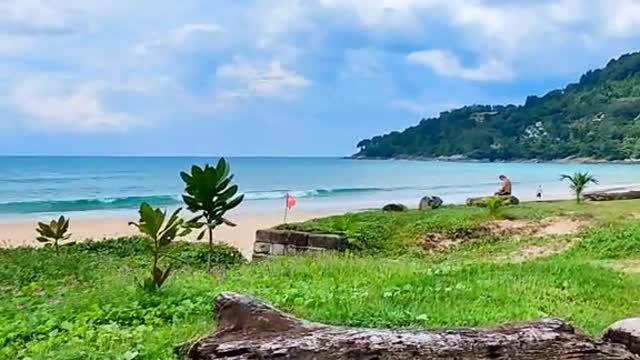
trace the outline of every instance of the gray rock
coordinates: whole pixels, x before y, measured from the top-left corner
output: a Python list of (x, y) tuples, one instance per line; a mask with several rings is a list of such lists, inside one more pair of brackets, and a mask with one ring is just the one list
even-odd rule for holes
[(271, 256), (268, 254), (260, 254), (254, 253), (252, 256), (252, 262), (257, 262), (271, 259)]
[(307, 247), (303, 247), (294, 245), (288, 245), (286, 248), (286, 254), (289, 255), (296, 255), (304, 253), (307, 251)]
[(393, 203), (385, 205), (382, 209), (383, 211), (396, 212), (400, 212), (408, 210), (408, 209), (405, 205), (401, 204), (398, 204)]
[(308, 233), (303, 232), (286, 230), (266, 229), (257, 230), (255, 240), (257, 242), (269, 243), (274, 244), (292, 244), (298, 246), (307, 246), (308, 240)]
[(422, 210), (436, 209), (440, 207), (443, 203), (443, 201), (440, 197), (436, 196), (424, 196), (420, 201), (419, 205), (419, 209)]
[(346, 242), (344, 238), (340, 236), (336, 235), (320, 234), (309, 234), (308, 241), (308, 246), (317, 248), (330, 249), (336, 249), (340, 248), (344, 246)]
[(629, 351), (635, 354), (640, 354), (640, 318), (630, 318), (616, 322), (607, 328), (603, 336), (603, 340), (609, 342), (623, 344), (629, 349)]
[(269, 243), (259, 242), (255, 242), (254, 245), (254, 254), (267, 254), (271, 252), (271, 244)]
[(288, 231), (284, 230), (266, 229), (256, 230), (256, 234), (255, 241), (257, 242), (261, 242), (275, 244), (288, 244)]
[(300, 247), (304, 247), (308, 246), (308, 243), (309, 233), (297, 231), (288, 231), (287, 234), (288, 239), (287, 243), (290, 245), (294, 245)]
[(276, 256), (282, 256), (286, 255), (286, 246), (282, 244), (274, 244), (271, 246), (270, 253), (271, 255)]

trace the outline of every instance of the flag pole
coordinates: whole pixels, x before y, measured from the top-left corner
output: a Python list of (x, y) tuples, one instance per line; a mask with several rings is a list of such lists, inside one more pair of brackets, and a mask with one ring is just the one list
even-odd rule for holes
[(289, 195), (288, 192), (285, 196), (285, 200), (284, 215), (284, 221), (283, 221), (286, 225), (287, 220), (288, 208), (288, 199)]

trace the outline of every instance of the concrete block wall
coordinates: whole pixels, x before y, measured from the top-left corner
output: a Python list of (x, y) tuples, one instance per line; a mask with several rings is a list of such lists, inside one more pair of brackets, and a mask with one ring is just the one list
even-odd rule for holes
[(316, 234), (297, 231), (269, 229), (257, 230), (254, 245), (253, 258), (258, 259), (276, 256), (280, 256), (293, 255), (306, 252), (315, 252), (329, 250), (336, 250), (344, 248), (346, 244), (346, 239), (338, 235), (324, 234)]

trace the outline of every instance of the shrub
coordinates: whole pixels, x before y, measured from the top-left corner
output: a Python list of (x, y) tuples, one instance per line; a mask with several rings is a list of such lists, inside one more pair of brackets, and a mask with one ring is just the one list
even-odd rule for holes
[(97, 240), (89, 240), (65, 245), (60, 248), (67, 253), (92, 253), (104, 255), (110, 255), (118, 257), (130, 257), (138, 255), (143, 255), (145, 256), (151, 253), (152, 247), (148, 239), (141, 236), (134, 237), (126, 237), (114, 239)]
[(176, 259), (180, 260), (181, 263), (189, 265), (199, 265), (208, 264), (210, 253), (212, 263), (223, 268), (227, 268), (245, 263), (246, 261), (242, 254), (234, 247), (224, 244), (214, 244), (211, 250), (208, 246), (204, 244), (181, 242), (177, 242), (173, 253)]
[(53, 220), (48, 224), (39, 222), (36, 230), (40, 236), (37, 237), (37, 240), (42, 243), (46, 243), (48, 244), (52, 242), (57, 252), (58, 252), (58, 246), (60, 241), (68, 240), (72, 234), (67, 233), (69, 228), (69, 220), (62, 216), (57, 220)]
[(181, 209), (178, 209), (166, 220), (166, 211), (164, 212), (159, 209), (153, 209), (148, 203), (142, 203), (139, 210), (140, 218), (139, 223), (131, 222), (130, 225), (136, 226), (141, 232), (149, 237), (152, 241), (153, 266), (151, 272), (151, 277), (143, 281), (140, 285), (144, 290), (159, 290), (170, 274), (173, 265), (169, 265), (166, 270), (162, 270), (158, 265), (158, 261), (166, 257), (171, 258), (171, 249), (168, 245), (178, 236), (186, 235), (190, 230), (187, 228), (183, 228), (183, 221), (178, 215)]
[(244, 195), (236, 196), (238, 189), (238, 185), (230, 185), (234, 175), (230, 175), (230, 168), (225, 159), (221, 158), (216, 166), (205, 165), (204, 169), (194, 165), (191, 170), (191, 175), (184, 172), (180, 174), (186, 185), (185, 191), (187, 194), (182, 197), (190, 212), (200, 213), (187, 223), (192, 229), (203, 229), (198, 236), (198, 240), (202, 239), (208, 232), (210, 254), (208, 258), (208, 267), (210, 272), (213, 259), (213, 232), (216, 227), (222, 224), (233, 226), (236, 225), (224, 218), (226, 212), (236, 207), (242, 202)]
[(482, 200), (484, 205), (488, 209), (490, 217), (498, 219), (502, 217), (502, 209), (506, 200), (502, 197), (498, 196), (494, 196), (492, 197), (488, 197)]

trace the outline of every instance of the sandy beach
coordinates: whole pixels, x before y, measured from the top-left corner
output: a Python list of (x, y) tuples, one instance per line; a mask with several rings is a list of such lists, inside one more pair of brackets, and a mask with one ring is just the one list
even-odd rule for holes
[[(229, 218), (238, 224), (233, 228), (225, 226), (220, 226), (215, 233), (216, 240), (230, 244), (238, 248), (248, 259), (251, 255), (255, 232), (259, 229), (271, 227), (283, 223), (283, 215), (249, 214), (240, 214)], [(72, 235), (70, 241), (79, 241), (89, 239), (106, 239), (134, 235), (138, 234), (136, 228), (128, 225), (129, 221), (137, 221), (136, 217), (123, 217), (93, 218), (72, 218), (70, 226)], [(36, 220), (17, 220), (12, 222), (0, 223), (0, 247), (35, 246), (41, 246), (36, 239)], [(331, 215), (331, 212), (321, 212), (307, 213), (292, 211), (288, 217), (288, 222), (298, 222), (317, 217)], [(189, 236), (186, 240), (196, 241), (197, 232)]]
[[(281, 224), (283, 220), (283, 214), (274, 211), (271, 215), (266, 213), (242, 212), (234, 214), (228, 217), (238, 225), (233, 228), (221, 225), (215, 232), (216, 241), (221, 241), (237, 247), (246, 257), (250, 259), (256, 230), (270, 227)], [(129, 221), (137, 221), (137, 217), (134, 213), (130, 215), (118, 215), (108, 214), (103, 217), (97, 217), (95, 213), (90, 217), (77, 217), (71, 216), (71, 241), (80, 241), (88, 239), (98, 240), (129, 236), (138, 234), (136, 228), (128, 225)], [(0, 222), (0, 247), (35, 246), (41, 245), (36, 239), (35, 229), (37, 221), (43, 221), (41, 216), (33, 219), (15, 220)], [(349, 207), (338, 206), (329, 209), (310, 211), (291, 211), (288, 216), (288, 222), (300, 222), (314, 218), (343, 213), (349, 211)], [(622, 186), (609, 186), (600, 184), (589, 189), (593, 191), (620, 192), (633, 190), (640, 191), (640, 184), (633, 184)], [(544, 200), (558, 200), (573, 199), (573, 195), (567, 192), (548, 194)], [(193, 232), (186, 240), (196, 241), (197, 232)], [(519, 198), (524, 201), (536, 201), (532, 196)], [(406, 204), (415, 208), (410, 203)]]

